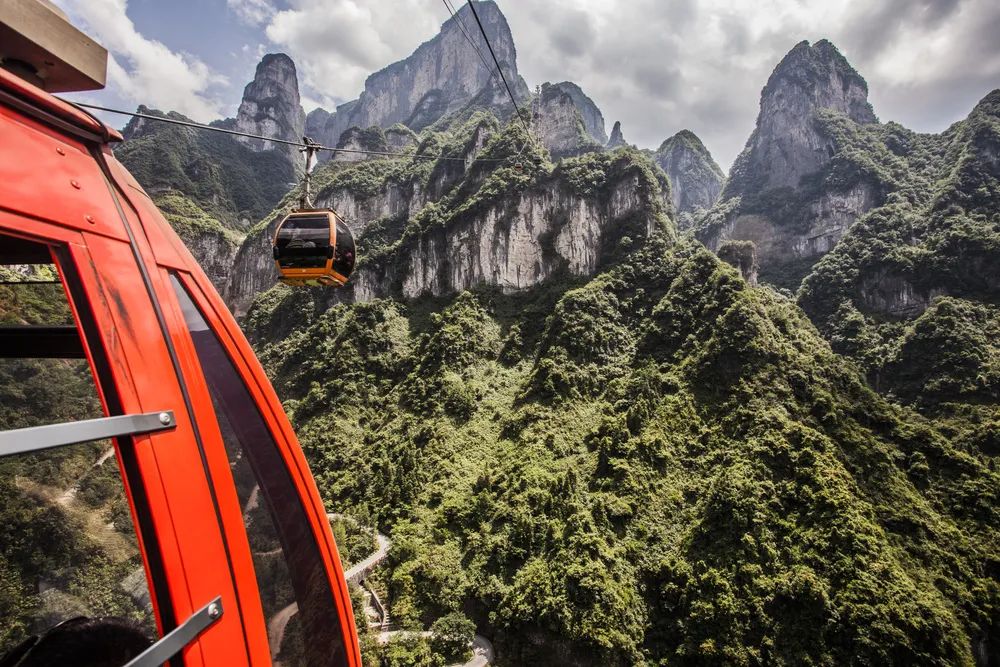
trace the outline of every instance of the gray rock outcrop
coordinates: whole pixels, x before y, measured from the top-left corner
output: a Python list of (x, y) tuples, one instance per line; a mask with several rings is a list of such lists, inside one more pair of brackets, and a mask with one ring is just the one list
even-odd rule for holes
[[(469, 214), (460, 216), (443, 225), (432, 225), (418, 233), (407, 235), (390, 254), (360, 266), (345, 288), (329, 291), (329, 300), (363, 301), (386, 297), (408, 298), (453, 293), (485, 283), (509, 292), (532, 287), (564, 271), (574, 275), (594, 275), (606, 253), (625, 237), (638, 240), (662, 223), (661, 212), (667, 209), (658, 185), (651, 187), (635, 169), (622, 169), (602, 190), (601, 196), (582, 195), (558, 169), (552, 174), (540, 174), (529, 188), (500, 196)], [(429, 204), (441, 205), (441, 196), (452, 188), (437, 185), (436, 169), (425, 186), (418, 181), (398, 183), (389, 178), (379, 189), (356, 190), (348, 183), (327, 188), (317, 194), (315, 204), (335, 209), (344, 217), (356, 237), (363, 240), (365, 228), (377, 221), (396, 220), (401, 229)], [(249, 235), (239, 249), (225, 294), (226, 301), (238, 316), (244, 315), (257, 294), (271, 287), (278, 279), (270, 253), (270, 240), (279, 221), (279, 215)], [(462, 186), (480, 180), (471, 161), (447, 163), (459, 174), (442, 173), (441, 177), (466, 179)], [(475, 155), (490, 136), (488, 131), (475, 130), (469, 143), (469, 158)], [(364, 255), (363, 241), (358, 254)]]
[[(652, 233), (655, 222), (638, 192), (638, 177), (631, 176), (612, 186), (607, 198), (581, 198), (559, 181), (551, 181), (542, 187), (502, 201), (453, 230), (433, 230), (421, 236), (408, 248), (391, 282), (400, 284), (403, 298), (454, 293), (482, 284), (493, 285), (508, 293), (535, 286), (563, 270), (573, 275), (592, 275), (597, 271), (602, 248), (621, 220), (637, 216), (645, 220), (644, 235)], [(377, 268), (360, 271), (355, 281), (354, 300), (367, 300), (387, 296), (385, 275)]]
[(734, 163), (725, 192), (725, 198), (786, 186), (797, 187), (802, 177), (816, 172), (828, 163), (837, 148), (831, 138), (820, 131), (814, 122), (814, 112), (818, 109), (830, 109), (843, 113), (856, 123), (876, 123), (877, 119), (867, 99), (867, 84), (831, 42), (822, 39), (813, 46), (806, 41), (798, 43), (775, 68), (761, 94), (760, 109), (756, 126), (744, 150)]
[[(337, 211), (348, 224), (357, 239), (369, 223), (387, 217), (414, 215), (428, 201), (420, 187), (391, 184), (371, 195), (354, 192), (348, 187), (337, 187), (326, 189), (318, 193), (314, 200), (316, 207), (328, 207)], [(271, 240), (281, 219), (281, 215), (271, 219), (266, 226), (255, 230), (247, 236), (235, 254), (228, 280), (223, 294), (232, 311), (238, 316), (244, 315), (256, 295), (274, 285), (278, 278), (271, 252)]]
[(598, 136), (604, 137), (603, 118), (596, 106), (575, 84), (565, 82), (556, 84), (544, 83), (534, 104), (533, 130), (551, 154), (554, 159), (577, 155), (586, 152), (600, 150), (604, 143)]
[(322, 143), (321, 138), (325, 136), (326, 128), (327, 123), (331, 121), (333, 114), (321, 108), (316, 108), (308, 113), (305, 118), (305, 135), (318, 142)]
[(679, 214), (692, 213), (698, 209), (708, 209), (717, 201), (726, 177), (708, 150), (697, 136), (688, 130), (682, 130), (662, 143), (652, 158), (666, 172), (671, 184), (671, 197), (675, 209)]
[(341, 134), (336, 146), (338, 150), (333, 157), (334, 162), (355, 162), (378, 157), (378, 155), (364, 152), (369, 151), (374, 153), (383, 152), (388, 152), (389, 148), (385, 134), (379, 127), (373, 127), (362, 130), (361, 128), (351, 127)]
[(412, 130), (401, 124), (396, 124), (385, 130), (385, 135), (386, 143), (390, 150), (398, 152), (417, 143), (418, 137)]
[[(233, 128), (238, 131), (292, 141), (300, 141), (305, 131), (306, 117), (301, 106), (295, 64), (285, 53), (266, 54), (257, 66), (254, 78), (245, 88)], [(295, 165), (302, 161), (297, 147), (278, 144), (270, 141), (237, 136), (238, 141), (257, 151), (276, 149), (286, 153)]]
[(622, 133), (620, 121), (616, 121), (613, 126), (612, 132), (607, 144), (607, 149), (613, 149), (627, 145)]
[(585, 94), (577, 84), (569, 81), (566, 81), (550, 85), (570, 96), (581, 118), (584, 129), (591, 138), (596, 142), (603, 145), (607, 143), (608, 139), (605, 128), (605, 120), (600, 110), (591, 98)]
[(777, 65), (762, 92), (756, 127), (733, 167), (716, 207), (698, 230), (698, 237), (716, 251), (726, 239), (749, 240), (755, 244), (762, 279), (794, 290), (813, 264), (836, 245), (848, 227), (861, 215), (880, 203), (880, 191), (870, 182), (860, 181), (842, 186), (825, 186), (819, 172), (828, 168), (841, 146), (819, 121), (819, 111), (835, 112), (860, 125), (878, 122), (867, 99), (867, 83), (829, 41), (822, 40), (813, 45), (801, 41)]
[[(359, 99), (338, 106), (336, 112), (325, 116), (321, 132), (316, 132), (323, 144), (336, 145), (342, 133), (351, 127), (380, 127), (385, 129), (399, 122), (416, 132), (478, 99), (505, 116), (513, 111), (505, 92), (501, 93), (498, 75), (471, 11), (467, 5), (462, 5), (454, 17), (448, 19), (435, 37), (419, 46), (413, 54), (369, 76)], [(493, 0), (476, 1), (476, 8), (506, 78), (519, 102), (527, 102), (530, 96), (528, 88), (517, 71), (515, 45), (506, 19)], [(484, 66), (463, 32), (463, 27), (489, 63), (490, 70)], [(321, 116), (316, 115), (317, 128)]]

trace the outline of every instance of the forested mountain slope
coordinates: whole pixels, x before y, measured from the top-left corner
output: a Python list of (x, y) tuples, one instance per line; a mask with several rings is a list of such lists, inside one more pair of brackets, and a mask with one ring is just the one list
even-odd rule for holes
[(840, 351), (858, 358), (880, 388), (926, 405), (956, 401), (995, 404), (1000, 400), (1000, 199), (1000, 89), (987, 95), (967, 118), (941, 135), (920, 135), (893, 124), (876, 128), (860, 128), (841, 118), (835, 120), (845, 144), (856, 146), (841, 168), (845, 175), (874, 182), (889, 193), (884, 204), (874, 209), (851, 227), (836, 248), (816, 265), (799, 290), (799, 302)]
[(392, 301), (318, 307), (319, 293), (277, 287), (259, 299), (246, 326), (292, 416), (328, 503), (382, 525), (395, 539), (389, 585), (394, 618), (416, 626), (452, 609), (465, 609), (495, 639), (504, 664), (763, 663), (973, 664), (975, 654), (996, 654), (998, 593), (996, 553), (1000, 480), (993, 464), (998, 423), (986, 421), (945, 429), (874, 394), (851, 365), (833, 353), (794, 303), (766, 288), (749, 288), (736, 272), (691, 241), (676, 245), (657, 234), (595, 279), (553, 282), (513, 296), (486, 289), (440, 300)]

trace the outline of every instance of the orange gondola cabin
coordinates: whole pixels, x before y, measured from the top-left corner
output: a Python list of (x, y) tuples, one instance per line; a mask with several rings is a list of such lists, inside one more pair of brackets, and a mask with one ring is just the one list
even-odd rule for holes
[[(349, 593), (324, 505), (281, 403), (233, 317), (205, 274), (138, 183), (114, 157), (111, 148), (121, 135), (52, 93), (102, 87), (107, 52), (71, 26), (61, 12), (42, 0), (0, 1), (0, 578), (0, 665), (83, 664), (51, 656), (124, 656), (101, 664), (158, 665), (361, 665)], [(306, 211), (291, 215), (277, 234), (277, 262), (286, 280), (344, 283), (354, 266), (354, 246), (346, 227), (331, 211)]]
[(334, 211), (327, 209), (299, 209), (286, 216), (278, 226), (273, 241), (273, 255), (282, 282), (292, 285), (316, 285), (341, 286), (346, 283), (354, 269), (356, 251), (353, 236), (345, 222)]

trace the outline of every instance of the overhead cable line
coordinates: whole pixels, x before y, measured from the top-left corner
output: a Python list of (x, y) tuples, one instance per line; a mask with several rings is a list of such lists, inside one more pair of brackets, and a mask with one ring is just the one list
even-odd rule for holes
[[(497, 78), (494, 68), (487, 61), (481, 50), (472, 37), (465, 24), (464, 20), (454, 6), (451, 0), (442, 0), (451, 15), (459, 26), (469, 44), (477, 54), (490, 77), (490, 80), (499, 88), (501, 83)], [(521, 124), (525, 129), (527, 133), (517, 153), (517, 158), (522, 155), (527, 144), (530, 140), (530, 129), (525, 127), (522, 120)], [(498, 67), (496, 71), (503, 76)], [(515, 102), (515, 110), (519, 111)]]
[(479, 46), (475, 43), (462, 18), (454, 7), (450, 0), (442, 0), (446, 8), (459, 26), (467, 41), (477, 54), (479, 58), (493, 82), (499, 86), (500, 82), (497, 78), (493, 67), (488, 63)]
[(530, 131), (521, 116), (520, 109), (513, 94), (501, 67), (498, 59), (474, 5), (473, 0), (466, 0), (471, 10), (485, 42), (496, 66), (508, 95), (515, 109), (515, 114), (520, 122), (526, 133), (530, 138)]
[[(308, 143), (271, 137), (244, 132), (188, 121), (138, 112), (132, 112), (96, 105), (72, 101), (60, 98), (64, 101), (75, 106), (145, 119), (202, 130), (268, 141), (280, 144), (323, 151), (357, 154), (385, 156), (401, 159), (415, 159), (455, 161), (466, 162), (466, 158), (402, 153), (387, 151), (378, 151), (358, 149), (336, 148), (314, 143)], [(476, 157), (471, 161), (488, 162), (504, 162), (509, 158), (484, 158)]]

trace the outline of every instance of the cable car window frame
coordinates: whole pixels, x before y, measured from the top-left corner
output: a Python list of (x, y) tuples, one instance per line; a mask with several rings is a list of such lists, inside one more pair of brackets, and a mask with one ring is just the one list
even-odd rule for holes
[[(137, 546), (147, 580), (157, 634), (153, 641), (155, 645), (177, 625), (158, 539), (137, 458), (135, 436), (176, 428), (176, 422), (172, 408), (141, 414), (125, 414), (96, 315), (83, 285), (77, 262), (90, 258), (85, 246), (75, 243), (66, 232), (37, 221), (31, 225), (42, 235), (26, 234), (10, 227), (0, 218), (0, 240), (7, 238), (45, 249), (59, 277), (54, 282), (60, 284), (73, 323), (64, 327), (39, 327), (44, 330), (58, 329), (59, 343), (53, 346), (51, 340), (43, 341), (41, 352), (52, 351), (52, 357), (36, 354), (33, 358), (86, 359), (103, 418), (74, 420), (25, 428), (0, 431), (0, 456), (26, 454), (103, 439), (111, 439), (121, 466), (119, 470), (122, 487), (130, 508), (130, 519), (136, 532)], [(25, 436), (42, 438), (41, 446), (24, 446), (18, 441)], [(24, 349), (15, 351), (9, 358), (32, 358)], [(77, 341), (68, 347), (69, 329), (75, 329)], [(13, 223), (22, 219), (14, 214), (5, 217)], [(14, 339), (24, 339), (26, 331), (14, 334)], [(44, 235), (48, 231), (54, 232), (53, 236)]]
[[(276, 232), (274, 241), (275, 251), (275, 258), (284, 269), (328, 270), (331, 259), (336, 247), (335, 234), (335, 224), (331, 223), (329, 212), (310, 213), (306, 214), (291, 214), (284, 218)], [(315, 244), (311, 246), (300, 246), (288, 247), (293, 243), (300, 240)], [(320, 234), (321, 230), (326, 233)]]
[[(246, 439), (236, 432), (236, 445), (247, 457), (279, 538), (280, 547), (290, 576), (296, 604), (311, 599), (315, 602), (325, 602), (313, 607), (308, 614), (314, 624), (329, 628), (330, 641), (326, 644), (336, 652), (324, 652), (322, 663), (348, 665), (350, 633), (345, 631), (344, 622), (348, 620), (322, 557), (322, 539), (314, 530), (310, 515), (313, 510), (299, 492), (299, 485), (305, 478), (296, 461), (289, 459), (278, 442), (287, 442), (280, 432), (276, 432), (264, 412), (271, 404), (262, 400), (259, 388), (245, 368), (246, 361), (228, 338), (232, 336), (211, 317), (213, 304), (206, 299), (199, 286), (183, 271), (167, 271), (183, 317), (201, 376), (190, 380), (206, 384), (213, 403), (211, 407), (227, 450), (232, 447), (221, 424), (223, 418), (245, 436), (253, 429), (269, 446), (250, 453)], [(284, 486), (281, 512), (273, 511), (271, 503), (275, 502), (275, 485)], [(236, 412), (245, 419), (234, 420), (228, 408), (238, 401), (248, 401), (244, 409)], [(316, 633), (305, 630), (313, 640), (306, 643), (307, 650), (319, 650)], [(298, 530), (296, 546), (306, 548), (293, 548), (288, 534)], [(269, 646), (273, 657), (277, 657), (282, 647)], [(247, 426), (247, 419), (255, 418), (259, 424)], [(269, 456), (273, 465), (258, 465)], [(306, 616), (299, 605), (299, 621)], [(205, 332), (205, 336), (194, 337), (196, 332)], [(311, 568), (308, 574), (303, 571), (304, 565)], [(271, 474), (269, 478), (263, 477), (260, 472)], [(329, 663), (335, 657), (339, 662)], [(223, 408), (227, 413), (218, 415)]]
[[(345, 280), (349, 279), (354, 270), (357, 259), (356, 244), (353, 235), (345, 221), (342, 220), (339, 215), (334, 214), (335, 226), (335, 236), (334, 255), (331, 267), (333, 272)], [(343, 246), (342, 241), (342, 235), (349, 241), (349, 259), (347, 255), (348, 249)]]

